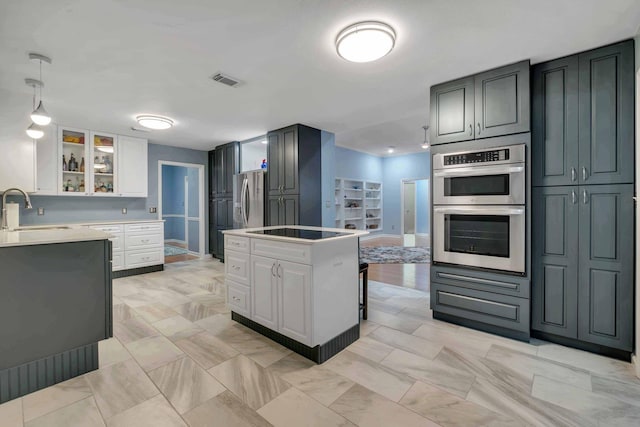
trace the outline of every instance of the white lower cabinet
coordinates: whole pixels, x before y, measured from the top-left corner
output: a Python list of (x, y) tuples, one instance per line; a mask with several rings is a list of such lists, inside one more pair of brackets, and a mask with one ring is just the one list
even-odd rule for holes
[(92, 224), (87, 227), (112, 234), (110, 238), (112, 244), (112, 270), (115, 271), (164, 264), (164, 231), (162, 222), (145, 222), (110, 224)]
[(251, 255), (251, 272), (252, 276), (251, 315), (252, 320), (304, 344), (309, 345), (311, 341), (311, 324), (310, 295), (312, 275), (312, 270), (311, 266), (261, 256)]
[(246, 317), (250, 317), (250, 287), (236, 283), (232, 281), (227, 281), (228, 289), (227, 293), (228, 297), (227, 302), (232, 310)]

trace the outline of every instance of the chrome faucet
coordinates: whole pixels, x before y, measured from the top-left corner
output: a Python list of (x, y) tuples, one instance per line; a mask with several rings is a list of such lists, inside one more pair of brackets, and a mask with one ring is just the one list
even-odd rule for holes
[(6, 199), (8, 194), (13, 191), (21, 193), (25, 199), (25, 209), (33, 209), (31, 204), (30, 199), (26, 192), (18, 188), (11, 188), (4, 191), (2, 198), (2, 221), (1, 230), (8, 230), (7, 218)]

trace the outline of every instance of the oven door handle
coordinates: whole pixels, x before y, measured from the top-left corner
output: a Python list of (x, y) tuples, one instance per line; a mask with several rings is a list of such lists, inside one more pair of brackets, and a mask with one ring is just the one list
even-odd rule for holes
[(475, 206), (473, 207), (434, 207), (434, 213), (473, 215), (508, 215), (512, 216), (525, 214), (525, 207), (493, 207)]
[(508, 174), (524, 172), (524, 166), (511, 166), (507, 167), (501, 166), (489, 166), (485, 167), (472, 167), (454, 168), (443, 170), (434, 171), (434, 176), (437, 177), (466, 176), (477, 176), (497, 174)]

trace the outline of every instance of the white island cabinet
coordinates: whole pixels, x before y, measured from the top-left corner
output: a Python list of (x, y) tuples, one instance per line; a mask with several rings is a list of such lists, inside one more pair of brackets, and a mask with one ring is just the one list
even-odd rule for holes
[(225, 231), (225, 263), (228, 303), (232, 312), (232, 318), (312, 360), (322, 363), (359, 338), (359, 249), (358, 238), (368, 233), (363, 231), (294, 226), (278, 226), (255, 229), (231, 230)]

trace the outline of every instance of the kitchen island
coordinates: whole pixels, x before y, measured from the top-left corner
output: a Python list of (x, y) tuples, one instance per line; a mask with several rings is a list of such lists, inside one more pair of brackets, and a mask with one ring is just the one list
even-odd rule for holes
[(359, 338), (359, 237), (369, 233), (365, 231), (297, 226), (275, 226), (258, 228), (229, 230), (224, 231), (227, 298), (232, 313), (232, 319), (266, 336), (317, 363), (322, 363)]
[(0, 231), (0, 380), (0, 403), (10, 400), (93, 370), (98, 369), (98, 341), (112, 337), (112, 300), (111, 251), (107, 233), (83, 227), (26, 227), (18, 231)]

